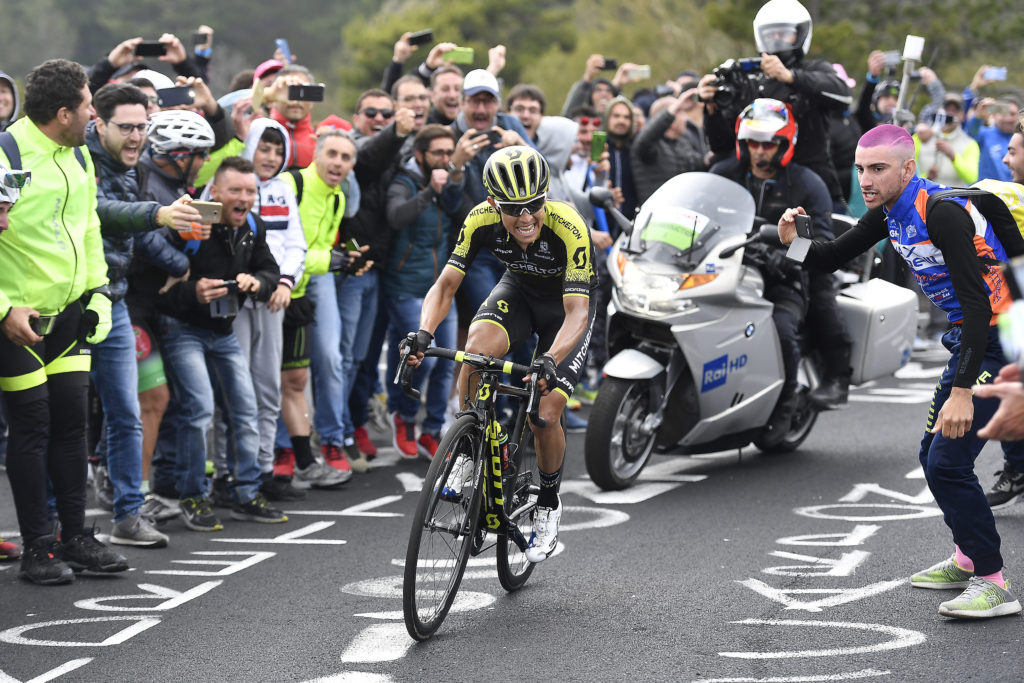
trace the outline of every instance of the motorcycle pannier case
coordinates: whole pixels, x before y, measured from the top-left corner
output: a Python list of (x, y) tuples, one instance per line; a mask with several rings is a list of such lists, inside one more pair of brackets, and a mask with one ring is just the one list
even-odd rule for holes
[(913, 291), (876, 278), (863, 283), (856, 283), (840, 291), (837, 301), (852, 341), (851, 360), (851, 383), (857, 385), (873, 379), (889, 375), (902, 366), (910, 359), (917, 323), (917, 296)]

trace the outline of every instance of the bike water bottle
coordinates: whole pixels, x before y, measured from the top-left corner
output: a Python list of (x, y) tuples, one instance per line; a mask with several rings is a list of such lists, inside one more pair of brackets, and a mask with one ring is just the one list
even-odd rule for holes
[(509, 459), (508, 440), (508, 436), (501, 427), (500, 423), (497, 423), (498, 436), (497, 439), (501, 452), (502, 462), (502, 470), (508, 469), (510, 461)]

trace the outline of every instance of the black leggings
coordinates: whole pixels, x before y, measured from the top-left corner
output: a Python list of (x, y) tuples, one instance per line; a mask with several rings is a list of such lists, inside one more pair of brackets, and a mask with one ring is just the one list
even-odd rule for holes
[[(23, 390), (2, 392), (9, 423), (7, 468), (22, 538), (26, 545), (50, 532), (47, 509), (47, 476), (52, 483), (63, 537), (69, 538), (83, 532), (86, 507), (88, 367), (79, 357), (88, 354), (88, 348), (81, 348), (76, 339), (81, 310), (74, 303), (59, 316), (53, 333), (31, 349), (13, 344), (5, 335), (0, 334), (0, 376), (7, 377), (22, 375), (45, 363), (49, 372), (44, 382)], [(63, 368), (58, 358), (65, 359)]]

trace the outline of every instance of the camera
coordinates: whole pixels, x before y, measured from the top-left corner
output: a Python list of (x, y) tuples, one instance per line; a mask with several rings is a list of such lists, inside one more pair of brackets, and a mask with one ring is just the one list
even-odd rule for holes
[(758, 84), (764, 77), (761, 67), (761, 58), (744, 58), (740, 59), (730, 59), (714, 69), (713, 74), (717, 77), (714, 84), (718, 87), (713, 98), (714, 104), (718, 107), (725, 109), (736, 103), (746, 104), (757, 97)]

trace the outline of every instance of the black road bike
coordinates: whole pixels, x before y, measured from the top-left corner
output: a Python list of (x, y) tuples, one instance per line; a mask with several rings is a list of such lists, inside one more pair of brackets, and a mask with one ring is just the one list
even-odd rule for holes
[[(436, 347), (424, 351), (424, 356), (450, 360), (470, 366), (480, 382), (475, 397), (443, 436), (424, 480), (409, 537), (404, 569), (403, 606), (405, 624), (411, 637), (420, 642), (433, 636), (451, 609), (470, 556), (476, 556), (496, 545), (498, 578), (503, 588), (511, 592), (523, 587), (535, 567), (525, 556), (539, 489), (539, 475), (527, 418), (539, 426), (545, 425), (537, 413), (540, 399), (532, 379), (523, 388), (501, 383), (502, 372), (520, 378), (531, 374), (530, 367), (491, 357)], [(497, 396), (503, 394), (519, 398), (519, 407), (507, 443), (502, 443), (503, 432), (496, 408)], [(407, 365), (408, 347), (403, 347), (396, 381), (410, 397), (419, 398), (419, 392), (410, 386), (412, 367)]]

